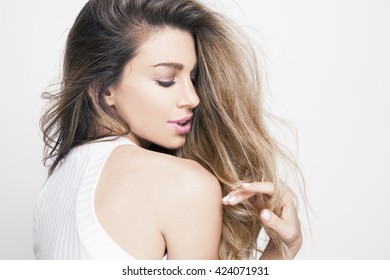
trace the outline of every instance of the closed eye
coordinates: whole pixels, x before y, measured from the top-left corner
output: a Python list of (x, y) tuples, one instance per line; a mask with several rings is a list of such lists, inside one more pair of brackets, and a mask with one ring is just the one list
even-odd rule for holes
[(156, 83), (161, 86), (167, 88), (173, 86), (176, 82), (172, 80), (173, 81), (164, 82), (166, 81), (158, 81), (157, 79)]

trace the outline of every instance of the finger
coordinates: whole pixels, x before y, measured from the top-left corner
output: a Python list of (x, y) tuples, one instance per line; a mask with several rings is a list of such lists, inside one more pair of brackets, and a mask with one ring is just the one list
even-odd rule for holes
[(281, 200), (282, 210), (282, 219), (286, 221), (290, 221), (293, 222), (299, 219), (297, 215), (297, 212), (295, 202), (293, 195), (289, 192), (284, 195), (283, 195)]
[(275, 187), (273, 183), (271, 182), (254, 182), (252, 183), (243, 183), (242, 185), (243, 189), (248, 190), (246, 191), (251, 191), (255, 193), (264, 194), (271, 196), (273, 195), (275, 191)]
[(222, 202), (227, 205), (235, 205), (247, 199), (254, 199), (256, 198), (252, 198), (256, 195), (253, 192), (240, 189), (238, 189), (231, 192), (226, 196), (222, 199)]
[(282, 188), (281, 205), (284, 206), (289, 206), (294, 205), (295, 207), (295, 198), (291, 191), (290, 190), (286, 188)]
[[(235, 205), (247, 199), (252, 198), (252, 200), (257, 200), (252, 196), (267, 194), (265, 195), (271, 196), (275, 191), (275, 187), (273, 183), (269, 182), (255, 182), (253, 183), (243, 183), (241, 187), (232, 191), (226, 196), (222, 199), (222, 202), (227, 205)], [(262, 205), (262, 200), (258, 202)]]
[(260, 214), (262, 222), (268, 227), (276, 232), (281, 238), (283, 240), (287, 243), (288, 243), (294, 240), (299, 231), (299, 222), (297, 225), (296, 221), (287, 221), (280, 218), (275, 214), (271, 211), (267, 209), (264, 209)]
[(271, 211), (267, 209), (263, 209), (261, 212), (260, 216), (262, 221), (265, 225), (278, 233), (282, 238), (283, 239), (287, 225), (286, 222), (285, 222), (274, 213)]

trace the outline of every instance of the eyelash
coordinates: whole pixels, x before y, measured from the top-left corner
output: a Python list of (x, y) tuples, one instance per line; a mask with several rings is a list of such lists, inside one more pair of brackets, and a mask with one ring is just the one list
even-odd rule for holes
[(176, 82), (172, 80), (172, 81), (165, 82), (163, 81), (156, 81), (158, 85), (159, 85), (166, 88), (173, 86)]
[[(166, 82), (162, 81), (156, 81), (158, 85), (166, 88), (167, 88), (172, 86), (177, 83), (173, 80), (171, 81)], [(195, 85), (196, 82), (196, 78), (193, 78), (191, 79), (193, 84)]]

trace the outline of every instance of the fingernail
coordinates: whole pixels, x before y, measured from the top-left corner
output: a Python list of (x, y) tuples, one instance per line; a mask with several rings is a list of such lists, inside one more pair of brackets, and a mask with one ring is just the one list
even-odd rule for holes
[(249, 183), (242, 183), (242, 186), (245, 188), (247, 188), (251, 186), (251, 184)]
[(230, 199), (230, 195), (225, 196), (222, 200), (224, 202), (226, 202)]
[(229, 198), (228, 201), (230, 203), (234, 202), (236, 200), (236, 196), (233, 196)]
[(268, 212), (270, 211), (263, 211), (263, 213), (261, 215), (263, 219), (268, 221), (271, 217), (270, 213)]

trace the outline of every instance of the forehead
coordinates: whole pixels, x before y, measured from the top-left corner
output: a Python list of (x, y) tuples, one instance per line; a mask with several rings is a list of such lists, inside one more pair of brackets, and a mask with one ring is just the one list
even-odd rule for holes
[(141, 45), (136, 56), (133, 59), (133, 66), (144, 64), (148, 66), (152, 66), (157, 64), (169, 62), (180, 63), (184, 65), (184, 68), (191, 68), (195, 65), (197, 61), (194, 38), (190, 32), (167, 27), (156, 32), (150, 36), (150, 38)]

